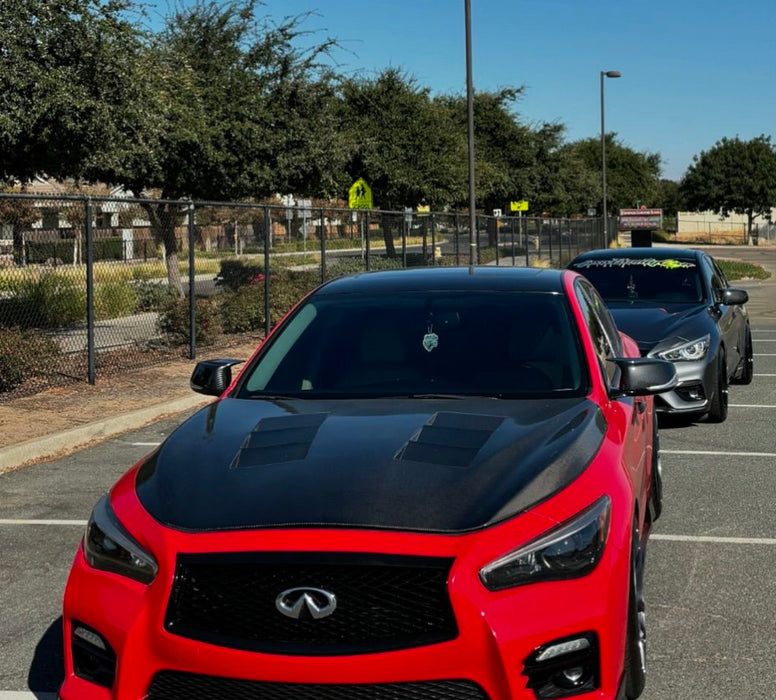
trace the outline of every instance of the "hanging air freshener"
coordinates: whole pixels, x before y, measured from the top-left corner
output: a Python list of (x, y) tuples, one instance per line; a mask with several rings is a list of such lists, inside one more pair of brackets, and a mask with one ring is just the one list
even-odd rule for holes
[(439, 341), (438, 335), (433, 332), (433, 323), (429, 323), (428, 328), (428, 332), (424, 335), (422, 343), (423, 347), (427, 352), (431, 352), (438, 347)]

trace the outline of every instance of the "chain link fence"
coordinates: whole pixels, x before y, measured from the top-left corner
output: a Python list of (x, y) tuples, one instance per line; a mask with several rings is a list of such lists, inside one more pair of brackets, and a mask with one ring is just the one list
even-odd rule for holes
[[(422, 266), (469, 265), (469, 216), (465, 213), (354, 211), (303, 200), (292, 206), (98, 197), (1, 194), (0, 199), (0, 402), (74, 380), (93, 382), (101, 376), (227, 349), (231, 345), (257, 341), (305, 294), (327, 280), (354, 272)], [(474, 239), (477, 264), (508, 266), (563, 266), (580, 251), (607, 246), (601, 220), (478, 216)]]

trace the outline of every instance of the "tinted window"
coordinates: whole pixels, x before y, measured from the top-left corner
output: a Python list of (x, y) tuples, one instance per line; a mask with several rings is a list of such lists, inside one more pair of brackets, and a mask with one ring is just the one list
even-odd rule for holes
[(703, 289), (698, 267), (695, 261), (691, 260), (617, 257), (619, 258), (589, 259), (574, 263), (570, 267), (590, 280), (602, 297), (608, 301), (633, 301), (640, 300), (676, 303), (698, 303), (704, 299)]
[(587, 385), (578, 340), (564, 296), (546, 293), (468, 292), (414, 292), (375, 296), (340, 294), (314, 296), (289, 320), (258, 359), (241, 386), (239, 396), (284, 395), (309, 398), (322, 397), (396, 396), (431, 393), (500, 396), (565, 396), (585, 393)]
[(619, 379), (619, 368), (609, 360), (623, 355), (621, 340), (612, 317), (601, 298), (590, 285), (581, 280), (576, 283), (577, 296), (594, 344), (602, 373), (606, 378), (607, 385), (611, 387), (617, 386)]

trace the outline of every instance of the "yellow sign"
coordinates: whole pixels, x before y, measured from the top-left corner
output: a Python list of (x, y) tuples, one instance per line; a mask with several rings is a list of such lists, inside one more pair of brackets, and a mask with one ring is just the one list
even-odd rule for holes
[(373, 209), (372, 191), (363, 178), (359, 178), (353, 184), (349, 190), (349, 208), (354, 209)]
[(430, 213), (430, 205), (419, 205), (421, 204), (417, 205), (417, 212), (422, 215), (426, 215)]
[(527, 211), (529, 207), (529, 202), (526, 200), (522, 200), (518, 201), (510, 201), (510, 211), (515, 212)]

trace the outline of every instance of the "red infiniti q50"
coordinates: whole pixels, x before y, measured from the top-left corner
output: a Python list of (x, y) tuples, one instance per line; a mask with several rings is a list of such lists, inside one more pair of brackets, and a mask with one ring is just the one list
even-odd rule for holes
[(654, 396), (677, 382), (672, 363), (640, 356), (632, 340), (619, 334), (603, 302), (586, 279), (570, 271), (489, 268), (483, 267), (366, 273), (326, 283), (294, 307), (232, 381), (233, 360), (201, 361), (191, 378), (194, 390), (217, 396), (122, 477), (95, 507), (72, 567), (64, 598), (66, 673), (60, 700), (515, 700), (576, 697), (621, 700), (639, 697), (645, 682), (644, 553), (650, 529), (662, 506)]

